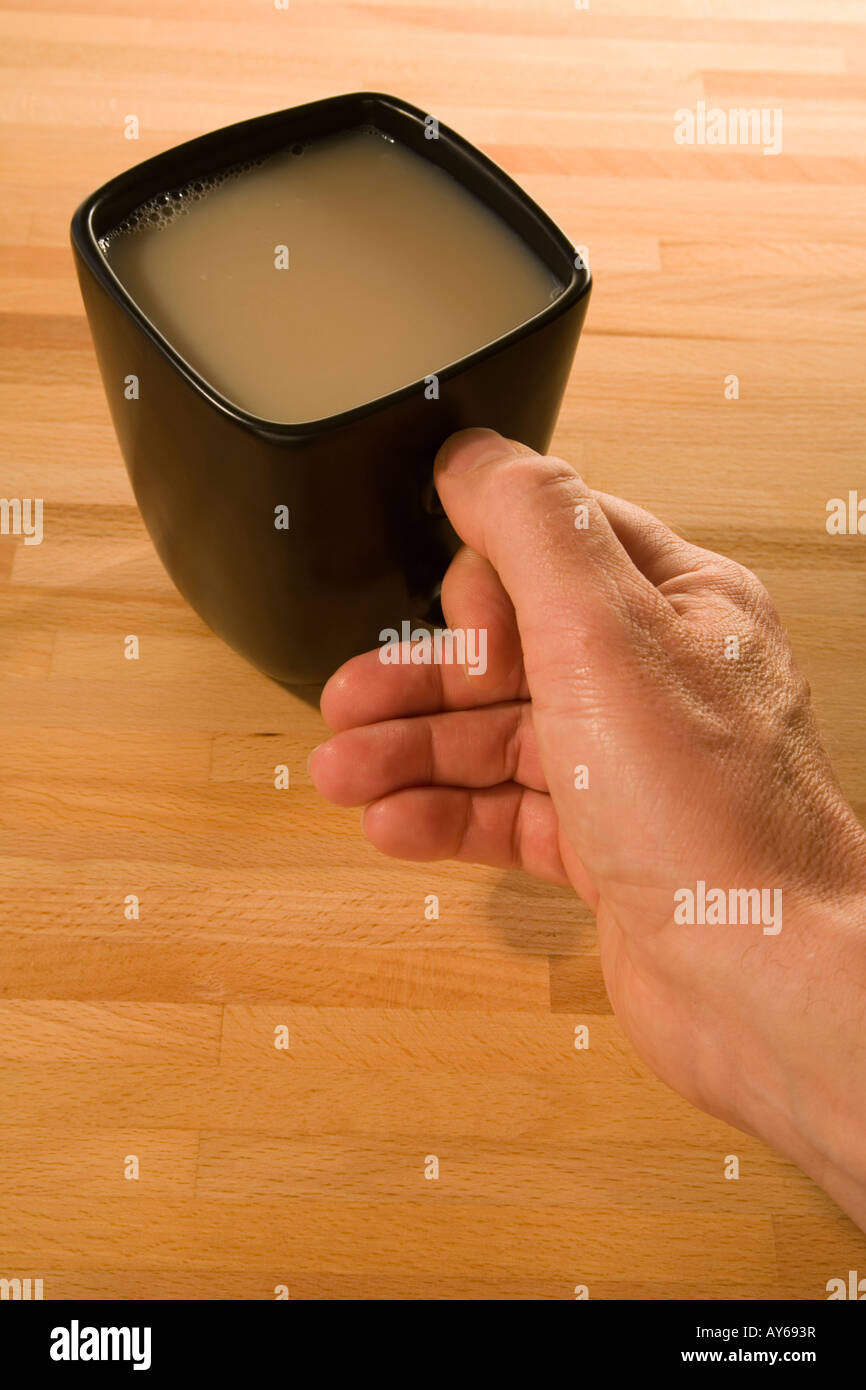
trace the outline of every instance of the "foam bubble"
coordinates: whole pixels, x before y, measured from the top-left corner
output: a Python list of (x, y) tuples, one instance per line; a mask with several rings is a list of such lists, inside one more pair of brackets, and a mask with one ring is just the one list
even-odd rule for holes
[[(98, 239), (98, 246), (104, 254), (118, 238), (144, 230), (163, 230), (178, 217), (187, 214), (191, 205), (202, 201), (218, 187), (287, 152), (294, 157), (301, 157), (314, 141), (294, 141), (286, 150), (276, 151), (232, 165), (223, 170), (200, 176), (179, 187), (159, 193), (131, 211), (124, 219)], [(394, 143), (394, 139), (371, 124), (357, 127), (362, 133), (376, 136), (390, 143)]]
[(384, 132), (378, 127), (372, 124), (364, 124), (355, 128), (361, 133), (374, 136), (388, 143), (395, 143), (394, 137)]
[(98, 239), (99, 249), (105, 253), (117, 238), (145, 230), (161, 230), (168, 226), (178, 217), (188, 213), (190, 204), (199, 202), (220, 186), (266, 163), (266, 156), (246, 161), (198, 178), (176, 188), (160, 192), (134, 209), (119, 223)]

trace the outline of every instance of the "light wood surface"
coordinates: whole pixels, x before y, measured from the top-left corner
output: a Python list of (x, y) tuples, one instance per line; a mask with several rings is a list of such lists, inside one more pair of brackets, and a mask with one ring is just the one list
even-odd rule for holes
[[(825, 502), (864, 484), (864, 184), (866, 177), (866, 6), (853, 0), (593, 0), (586, 12), (565, 0), (291, 1), (287, 12), (250, 0), (34, 0), (2, 7), (2, 495), (44, 498), (44, 543), (0, 537), (0, 685), (3, 843), (0, 870), (0, 1277), (42, 1277), (45, 1297), (270, 1298), (284, 1285), (292, 1298), (496, 1298), (651, 1297), (824, 1298), (827, 1279), (866, 1268), (866, 1240), (806, 1178), (757, 1143), (698, 1113), (646, 1073), (620, 1032), (603, 991), (593, 919), (568, 893), (485, 868), (383, 862), (360, 836), (357, 814), (325, 806), (306, 777), (306, 755), (325, 733), (316, 708), (253, 671), (205, 629), (164, 575), (136, 509), (110, 424), (67, 249), (68, 217), (85, 193), (138, 160), (221, 124), (345, 90), (392, 90), (453, 125), (508, 169), (590, 255), (596, 289), (554, 444), (594, 483), (649, 507), (696, 541), (735, 555), (767, 581), (791, 629), (843, 786), (862, 814), (866, 800), (863, 708), (864, 538), (827, 536)], [(784, 109), (784, 152), (676, 145), (673, 112), (698, 103)], [(426, 895), (439, 894), (440, 920), (424, 920)], [(140, 660), (124, 660), (124, 637), (140, 637)], [(723, 1179), (728, 1154), (740, 1156), (740, 1181)], [(137, 143), (122, 134), (129, 113), (142, 123)], [(273, 786), (278, 763), (290, 767), (290, 789)], [(724, 399), (727, 375), (740, 378), (740, 399)], [(578, 1024), (589, 1025), (589, 1048), (573, 1046)], [(123, 915), (129, 894), (140, 898), (140, 919)]]

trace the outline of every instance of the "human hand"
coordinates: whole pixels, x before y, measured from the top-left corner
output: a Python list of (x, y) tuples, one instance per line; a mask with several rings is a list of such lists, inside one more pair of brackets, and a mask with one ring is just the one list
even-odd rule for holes
[[(689, 544), (639, 507), (588, 488), (569, 466), (481, 429), (454, 435), (437, 457), (436, 482), (443, 505), (464, 543), (443, 584), (443, 608), (450, 628), (487, 629), (488, 667), (483, 675), (444, 665), (383, 665), (375, 651), (351, 660), (327, 683), (321, 711), (336, 735), (311, 755), (310, 772), (321, 793), (340, 804), (365, 804), (364, 831), (383, 852), (411, 859), (455, 858), (526, 871), (574, 887), (597, 914), (602, 966), (613, 1009), (632, 1041), (657, 1074), (694, 1103), (767, 1140), (800, 1164), (866, 1227), (866, 838), (835, 781), (810, 709), (808, 691), (770, 598), (756, 577), (735, 562)], [(702, 883), (742, 909), (756, 905), (736, 890), (763, 889), (759, 919), (735, 925), (681, 921)]]

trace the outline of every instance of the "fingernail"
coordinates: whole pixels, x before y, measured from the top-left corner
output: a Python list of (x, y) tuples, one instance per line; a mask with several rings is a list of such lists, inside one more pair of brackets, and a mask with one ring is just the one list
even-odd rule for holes
[(517, 450), (511, 442), (493, 430), (482, 428), (473, 428), (460, 431), (450, 436), (437, 453), (434, 466), (439, 471), (447, 471), (453, 474), (463, 473), (494, 459), (517, 454)]
[(308, 756), (306, 765), (308, 773), (310, 772), (310, 765), (313, 758), (316, 753), (323, 745), (321, 742), (320, 744), (315, 746), (310, 752)]

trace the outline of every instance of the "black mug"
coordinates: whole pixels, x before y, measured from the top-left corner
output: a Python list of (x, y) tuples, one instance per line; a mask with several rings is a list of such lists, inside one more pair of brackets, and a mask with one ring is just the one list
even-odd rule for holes
[[(238, 652), (276, 680), (290, 684), (319, 683), (351, 655), (378, 646), (383, 629), (401, 629), (402, 621), (442, 623), (438, 594), (444, 572), (459, 543), (432, 488), (432, 461), (439, 446), (455, 429), (483, 425), (543, 452), (548, 447), (585, 314), (591, 285), (588, 268), (549, 217), (487, 157), (443, 124), (434, 129), (423, 111), (392, 97), (360, 92), (327, 99), (233, 125), (182, 144), (116, 177), (85, 200), (73, 216), (71, 235), (80, 286), (112, 417), (142, 517), (171, 579), (207, 624)], [(561, 293), (527, 323), (437, 373), (438, 399), (419, 382), (332, 417), (299, 426), (256, 418), (227, 400), (188, 365), (132, 301), (100, 250), (99, 241), (145, 201), (228, 167), (339, 131), (372, 126), (445, 169), (497, 214), (534, 250), (563, 286)], [(138, 378), (138, 399), (128, 399), (125, 382)]]

